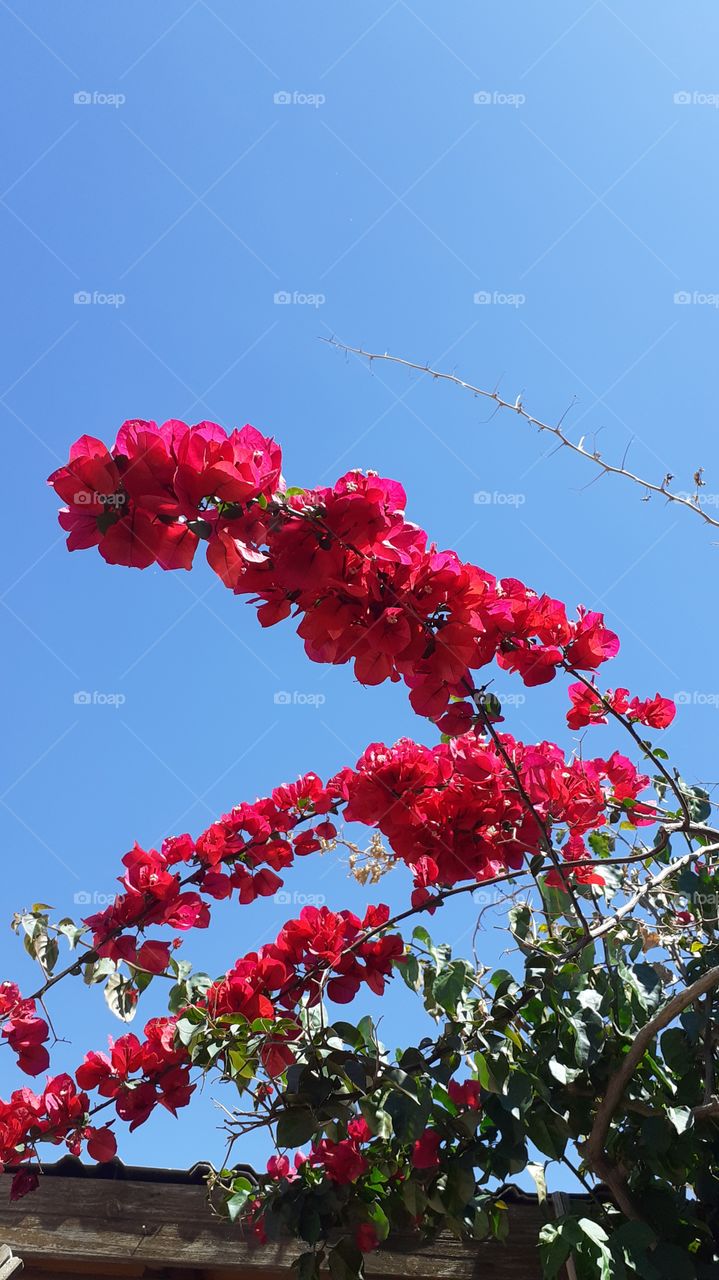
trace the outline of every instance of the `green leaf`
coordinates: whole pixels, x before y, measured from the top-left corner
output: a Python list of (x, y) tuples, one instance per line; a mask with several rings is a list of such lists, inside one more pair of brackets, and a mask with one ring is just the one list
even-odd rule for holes
[(427, 1200), (425, 1191), (422, 1185), (412, 1178), (408, 1178), (402, 1185), (401, 1190), (402, 1199), (409, 1213), (414, 1217), (418, 1217), (424, 1210), (426, 1206)]
[(571, 1083), (579, 1077), (582, 1073), (580, 1068), (574, 1067), (562, 1062), (555, 1057), (551, 1057), (548, 1061), (548, 1067), (551, 1074), (558, 1082), (565, 1085)]
[(420, 1137), (425, 1127), (429, 1112), (429, 1103), (419, 1104), (404, 1093), (394, 1092), (387, 1097), (383, 1108), (391, 1118), (394, 1133), (400, 1142), (414, 1142)]
[(467, 983), (467, 967), (463, 961), (455, 961), (439, 973), (435, 979), (433, 989), (433, 995), (439, 1005), (446, 1011), (450, 1013), (454, 1011)]
[(357, 1025), (357, 1030), (365, 1047), (369, 1048), (372, 1052), (379, 1045), (375, 1023), (369, 1015), (365, 1015)]
[(107, 976), (116, 972), (116, 966), (114, 961), (108, 958), (104, 958), (92, 963), (85, 965), (83, 971), (84, 981), (88, 986), (101, 981)]
[(298, 1108), (285, 1111), (281, 1114), (277, 1124), (277, 1146), (282, 1147), (300, 1147), (312, 1137), (319, 1127), (319, 1123), (313, 1112), (308, 1108)]
[(575, 1220), (569, 1219), (559, 1224), (548, 1223), (541, 1229), (539, 1237), (539, 1245), (543, 1268), (543, 1273), (547, 1280), (552, 1280), (558, 1274), (560, 1269), (567, 1261), (578, 1239), (578, 1234)]
[(342, 1021), (337, 1021), (332, 1025), (331, 1030), (340, 1040), (354, 1048), (360, 1048), (364, 1043), (363, 1038), (357, 1027), (353, 1024)]
[(543, 1114), (535, 1110), (528, 1115), (527, 1122), (527, 1134), (531, 1142), (543, 1153), (554, 1159), (560, 1159), (563, 1155), (570, 1135), (566, 1122), (560, 1117), (546, 1110)]
[(598, 1244), (606, 1244), (610, 1238), (601, 1226), (592, 1220), (587, 1218), (579, 1218), (578, 1225), (582, 1233)]
[(389, 1233), (390, 1226), (388, 1217), (377, 1200), (367, 1207), (367, 1214), (369, 1219), (376, 1231), (377, 1236), (380, 1241), (386, 1240)]
[(359, 1280), (364, 1274), (363, 1255), (354, 1242), (347, 1237), (343, 1237), (331, 1250), (328, 1257), (330, 1272), (334, 1280)]
[(248, 1198), (253, 1191), (253, 1186), (247, 1179), (242, 1177), (234, 1180), (233, 1185), (233, 1192), (226, 1202), (226, 1209), (231, 1222), (235, 1222), (244, 1208)]
[(671, 1123), (679, 1134), (684, 1133), (686, 1129), (693, 1125), (693, 1118), (691, 1108), (679, 1106), (666, 1107), (666, 1114)]
[(590, 1054), (591, 1046), (586, 1024), (580, 1013), (572, 1014), (567, 1020), (573, 1030), (575, 1045), (575, 1061), (580, 1066), (584, 1066), (588, 1061)]
[(323, 1229), (321, 1220), (316, 1207), (310, 1203), (304, 1205), (300, 1215), (298, 1226), (299, 1235), (309, 1244), (317, 1244), (323, 1235)]
[(419, 962), (416, 956), (411, 953), (401, 958), (401, 961), (396, 963), (396, 967), (405, 983), (409, 988), (415, 992), (420, 992), (422, 985), (422, 975)]
[(506, 1058), (498, 1054), (491, 1058), (477, 1051), (474, 1058), (477, 1076), (483, 1089), (491, 1093), (503, 1094), (509, 1070), (509, 1065)]
[[(667, 1280), (695, 1280), (697, 1272), (691, 1259), (686, 1251), (672, 1244), (662, 1244), (658, 1252), (657, 1262), (660, 1268), (660, 1275)], [(707, 1270), (704, 1274), (708, 1277), (713, 1273)]]
[(529, 1162), (526, 1169), (534, 1181), (537, 1189), (538, 1202), (543, 1205), (547, 1200), (546, 1173), (545, 1175), (546, 1166), (535, 1162)]
[(392, 1123), (390, 1114), (370, 1098), (365, 1097), (359, 1100), (360, 1112), (374, 1135), (386, 1139), (392, 1137)]
[(292, 1265), (298, 1274), (299, 1280), (319, 1280), (320, 1272), (320, 1263), (323, 1256), (322, 1251), (308, 1250), (299, 1255), (294, 1261)]
[(58, 922), (57, 929), (68, 941), (70, 949), (73, 950), (80, 938), (85, 932), (85, 928), (77, 925), (70, 917), (62, 919)]
[(137, 1011), (137, 1001), (132, 999), (132, 994), (135, 989), (120, 973), (112, 973), (108, 978), (104, 988), (104, 997), (110, 1011), (119, 1019), (124, 1022), (129, 1022), (133, 1020)]

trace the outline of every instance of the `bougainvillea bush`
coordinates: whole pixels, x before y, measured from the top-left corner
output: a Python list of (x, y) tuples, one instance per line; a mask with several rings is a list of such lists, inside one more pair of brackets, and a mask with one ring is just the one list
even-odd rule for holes
[[(515, 579), (501, 578), (436, 546), (405, 516), (406, 496), (399, 482), (356, 470), (324, 489), (286, 487), (279, 446), (250, 426), (229, 433), (216, 424), (128, 421), (111, 447), (84, 435), (49, 481), (64, 504), (59, 517), (70, 551), (96, 548), (108, 565), (188, 571), (201, 550), (226, 587), (255, 606), (259, 626), (294, 625), (311, 662), (349, 664), (362, 685), (396, 682), (436, 741), (375, 742), (328, 779), (310, 772), (256, 800), (243, 799), (200, 833), (170, 833), (159, 849), (131, 848), (121, 859), (119, 894), (107, 908), (83, 920), (55, 919), (41, 906), (13, 921), (42, 972), (32, 993), (0, 985), (1, 1033), (26, 1079), (0, 1107), (0, 1153), (13, 1197), (33, 1192), (43, 1154), (61, 1146), (100, 1162), (114, 1156), (118, 1128), (142, 1126), (159, 1106), (180, 1117), (204, 1077), (226, 1086), (228, 1165), (209, 1178), (210, 1211), (226, 1214), (260, 1242), (278, 1233), (298, 1237), (301, 1280), (312, 1280), (327, 1261), (336, 1280), (361, 1275), (364, 1257), (395, 1231), (504, 1239), (510, 1227), (505, 1185), (528, 1169), (543, 1203), (554, 1181), (581, 1183), (586, 1195), (558, 1219), (548, 1212), (538, 1243), (545, 1274), (552, 1278), (570, 1257), (578, 1277), (707, 1277), (719, 1275), (719, 1099), (717, 1095), (719, 838), (707, 793), (683, 780), (659, 744), (676, 708), (660, 694), (608, 687), (603, 667), (618, 655), (619, 641), (598, 613), (568, 607)], [(276, 894), (293, 860), (335, 850), (345, 822), (365, 824), (386, 865), (405, 863), (406, 905), (397, 915), (376, 900), (360, 915), (311, 906), (218, 977), (196, 969), (176, 951), (187, 934), (212, 927), (213, 905), (227, 898), (249, 912), (256, 898)], [(52, 1073), (48, 1004), (59, 981), (101, 985), (119, 1019), (130, 1018), (156, 976), (170, 977), (168, 1013), (87, 1052), (73, 1075)], [(476, 885), (506, 886), (507, 968), (493, 973), (441, 942), (443, 902), (462, 894), (471, 920)], [(505, 722), (491, 684), (497, 666), (530, 688), (558, 679), (566, 682), (566, 718), (577, 745), (569, 756), (551, 741), (524, 743)], [(388, 983), (403, 983), (428, 1016), (433, 1033), (396, 1051), (386, 1048), (362, 1008), (364, 989), (381, 996)], [(238, 1139), (260, 1127), (271, 1133), (276, 1150), (256, 1184), (231, 1167)], [(616, 748), (607, 757), (593, 755), (592, 725), (613, 724)]]

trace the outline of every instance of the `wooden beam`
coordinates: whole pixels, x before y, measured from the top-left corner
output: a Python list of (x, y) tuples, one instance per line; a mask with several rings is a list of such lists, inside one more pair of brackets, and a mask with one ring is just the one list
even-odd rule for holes
[[(227, 1271), (228, 1275), (245, 1275), (251, 1280), (267, 1280), (286, 1272), (301, 1249), (296, 1241), (283, 1240), (260, 1246), (243, 1240), (240, 1229), (210, 1215), (204, 1187), (160, 1182), (49, 1176), (41, 1178), (39, 1190), (14, 1203), (0, 1200), (0, 1239), (28, 1265), (56, 1265), (111, 1263)], [(536, 1240), (544, 1218), (536, 1203), (519, 1203), (510, 1208), (510, 1237), (507, 1243), (462, 1243), (449, 1236), (421, 1246), (415, 1237), (401, 1238), (367, 1257), (367, 1275), (408, 1280), (472, 1280), (491, 1273), (494, 1280), (539, 1280)]]

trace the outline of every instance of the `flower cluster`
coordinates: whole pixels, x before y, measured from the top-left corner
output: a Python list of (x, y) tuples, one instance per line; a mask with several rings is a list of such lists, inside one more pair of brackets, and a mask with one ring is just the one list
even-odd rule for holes
[[(171, 944), (152, 940), (139, 945), (137, 932), (155, 924), (183, 931), (209, 926), (210, 907), (205, 898), (224, 899), (236, 893), (241, 904), (274, 894), (283, 882), (276, 872), (292, 864), (295, 856), (303, 856), (320, 848), (320, 839), (329, 839), (337, 833), (326, 816), (338, 801), (338, 795), (323, 787), (316, 774), (311, 773), (275, 789), (270, 797), (236, 806), (194, 839), (187, 833), (165, 839), (160, 850), (144, 850), (137, 844), (122, 860), (126, 872), (119, 879), (123, 890), (106, 909), (85, 919), (93, 934), (93, 946), (99, 956), (126, 962), (150, 973), (162, 973), (167, 966)], [(295, 826), (317, 817), (322, 819), (316, 826), (293, 833)], [(183, 887), (190, 883), (197, 887), (191, 890)]]
[[(69, 550), (97, 547), (107, 563), (145, 568), (156, 562), (164, 569), (190, 568), (204, 522), (217, 519), (223, 507), (242, 507), (261, 498), (270, 498), (280, 482), (281, 454), (279, 448), (249, 425), (228, 435), (218, 424), (201, 423), (192, 428), (174, 419), (161, 425), (137, 420), (123, 423), (111, 454), (100, 441), (85, 434), (71, 447), (68, 464), (55, 471), (49, 481), (67, 506), (60, 514), (60, 524), (68, 533)], [(216, 502), (216, 509), (206, 509), (209, 496)]]
[[(326, 907), (304, 907), (298, 919), (287, 921), (274, 942), (242, 957), (224, 977), (210, 987), (202, 1001), (213, 1019), (239, 1013), (250, 1023), (260, 1019), (270, 1022), (292, 1020), (302, 1004), (313, 1006), (325, 995), (336, 1003), (350, 1003), (364, 982), (375, 994), (382, 995), (394, 961), (402, 956), (405, 947), (399, 934), (382, 932), (389, 919), (389, 907), (382, 905), (368, 907), (363, 919), (349, 911), (333, 912)], [(300, 1030), (297, 1024), (292, 1022), (266, 1041), (259, 1057), (268, 1075), (280, 1074), (295, 1059), (290, 1044)]]
[(38, 1015), (35, 999), (23, 999), (16, 984), (8, 981), (0, 983), (0, 1018), (4, 1018), (1, 1036), (16, 1054), (20, 1070), (31, 1076), (37, 1076), (48, 1068), (50, 1060), (45, 1044), (49, 1037), (48, 1023)]
[(300, 616), (298, 631), (311, 660), (335, 664), (353, 661), (356, 678), (366, 686), (404, 679), (414, 710), (437, 721), (446, 713), (451, 696), (463, 698), (474, 688), (470, 673), (496, 658), (502, 668), (519, 673), (527, 686), (549, 682), (563, 663), (591, 672), (618, 652), (618, 638), (604, 626), (602, 615), (580, 609), (576, 621), (569, 620), (563, 603), (540, 595), (513, 578), (500, 580), (449, 551), (438, 551), (421, 528), (405, 520), (405, 492), (398, 482), (353, 470), (329, 488), (286, 490), (280, 474), (280, 448), (249, 425), (228, 435), (218, 424), (204, 422), (191, 427), (175, 420), (164, 423), (134, 421), (123, 424), (111, 452), (98, 440), (85, 435), (73, 445), (68, 463), (48, 480), (67, 505), (59, 514), (71, 551), (96, 545), (107, 562), (144, 568), (156, 562), (162, 569), (190, 568), (200, 539), (207, 540), (207, 561), (229, 589), (258, 601), (259, 620), (266, 627), (294, 613)]
[(145, 1025), (143, 1042), (131, 1032), (110, 1043), (108, 1053), (90, 1051), (76, 1071), (77, 1083), (82, 1090), (98, 1090), (101, 1097), (114, 1100), (117, 1117), (128, 1123), (131, 1131), (146, 1121), (157, 1105), (162, 1105), (175, 1116), (178, 1109), (187, 1105), (195, 1087), (190, 1081), (188, 1056), (184, 1047), (178, 1043), (175, 1033), (176, 1018), (153, 1018)]
[(347, 1125), (347, 1137), (338, 1141), (325, 1138), (313, 1144), (308, 1159), (309, 1166), (321, 1168), (331, 1180), (341, 1185), (355, 1182), (360, 1177), (369, 1170), (369, 1162), (360, 1147), (372, 1140), (372, 1133), (364, 1118), (355, 1116)]
[[(153, 924), (181, 931), (209, 926), (211, 900), (236, 896), (242, 905), (276, 893), (283, 883), (278, 873), (337, 835), (330, 813), (380, 829), (395, 854), (411, 868), (415, 882), (414, 906), (421, 905), (432, 886), (451, 887), (464, 880), (483, 880), (520, 867), (526, 856), (544, 852), (553, 826), (565, 828), (568, 837), (560, 852), (567, 861), (580, 861), (588, 857), (581, 836), (605, 824), (610, 807), (622, 808), (633, 825), (647, 825), (656, 819), (656, 810), (638, 798), (649, 782), (627, 758), (615, 753), (606, 760), (567, 759), (558, 747), (548, 743), (527, 745), (504, 733), (494, 740), (472, 731), (430, 748), (403, 738), (391, 747), (378, 742), (369, 746), (354, 768), (343, 768), (324, 785), (314, 772), (276, 788), (269, 797), (238, 805), (194, 838), (187, 833), (165, 839), (160, 850), (135, 847), (123, 857), (122, 891), (107, 908), (87, 918), (96, 954), (155, 975), (166, 971), (172, 949), (180, 943), (139, 938)], [(23, 1055), (24, 1070), (37, 1061), (36, 1073), (48, 1065), (40, 1041), (47, 1037), (47, 1025), (24, 1002), (3, 1032)], [(350, 975), (344, 972), (333, 980), (334, 991), (349, 987)], [(1, 1015), (20, 999), (14, 988), (9, 988)]]
[(636, 697), (632, 698), (627, 689), (619, 688), (615, 691), (610, 690), (604, 695), (599, 695), (596, 689), (579, 681), (567, 688), (572, 705), (566, 716), (569, 728), (575, 729), (606, 722), (610, 710), (632, 722), (656, 729), (666, 729), (673, 722), (676, 712), (675, 703), (657, 693), (653, 698), (642, 700)]
[[(347, 1187), (370, 1175), (362, 1190), (359, 1205), (355, 1201), (355, 1212), (368, 1213), (372, 1206), (381, 1208), (383, 1200), (371, 1198), (382, 1185), (382, 1180), (372, 1180), (377, 1168), (390, 1169), (390, 1182), (401, 1188), (411, 1171), (418, 1184), (431, 1180), (440, 1166), (445, 1143), (449, 1154), (455, 1134), (460, 1131), (464, 1139), (480, 1122), (482, 1105), (480, 1085), (478, 1079), (470, 1078), (460, 1082), (452, 1078), (447, 1084), (448, 1111), (436, 1111), (442, 1129), (433, 1124), (425, 1127), (417, 1138), (406, 1143), (406, 1165), (398, 1164), (396, 1147), (389, 1155), (384, 1138), (376, 1136), (364, 1116), (355, 1114), (343, 1127), (332, 1125), (332, 1137), (314, 1137), (308, 1153), (297, 1151), (292, 1160), (286, 1152), (273, 1155), (267, 1162), (268, 1182), (281, 1190), (283, 1185), (304, 1181), (305, 1185), (315, 1186), (317, 1173), (339, 1188)], [(354, 1240), (361, 1251), (366, 1254), (378, 1247), (380, 1241), (373, 1221), (354, 1219)], [(262, 1219), (264, 1206), (261, 1198), (250, 1206), (246, 1218), (263, 1239)]]
[[(339, 1003), (348, 1003), (364, 983), (381, 995), (395, 962), (403, 955), (404, 945), (400, 935), (383, 931), (390, 915), (388, 906), (369, 906), (363, 919), (348, 911), (338, 913), (309, 907), (283, 927), (276, 941), (239, 959), (230, 971), (199, 996), (195, 1005), (221, 1027), (228, 1015), (240, 1014), (249, 1026), (260, 1018), (265, 1028), (258, 1062), (270, 1077), (281, 1073), (295, 1060), (291, 1045), (301, 1029), (296, 1019), (301, 1006), (317, 1003), (324, 995)], [(89, 1051), (73, 1077), (64, 1075), (51, 1079), (40, 1097), (25, 1088), (14, 1092), (8, 1102), (0, 1101), (0, 1171), (5, 1163), (17, 1164), (33, 1158), (37, 1141), (64, 1142), (72, 1154), (79, 1154), (84, 1140), (91, 1158), (104, 1161), (113, 1157), (117, 1144), (110, 1128), (91, 1126), (88, 1090), (113, 1103), (117, 1116), (133, 1130), (145, 1122), (159, 1104), (174, 1115), (189, 1103), (196, 1086), (190, 1079), (190, 1056), (176, 1033), (178, 1018), (188, 1013), (189, 1005), (176, 1016), (151, 1019), (145, 1026), (143, 1041), (131, 1032), (109, 1043), (109, 1052)], [(33, 1176), (22, 1176), (13, 1184), (16, 1198), (34, 1188)], [(5, 998), (9, 1003), (14, 996), (5, 983)]]
[[(0, 1166), (22, 1164), (35, 1157), (37, 1142), (64, 1143), (71, 1154), (79, 1155), (85, 1141), (89, 1157), (98, 1161), (110, 1160), (116, 1153), (116, 1138), (108, 1125), (97, 1127), (89, 1123), (92, 1113), (87, 1090), (97, 1090), (102, 1098), (112, 1100), (118, 1117), (129, 1124), (131, 1130), (144, 1122), (158, 1104), (174, 1114), (189, 1102), (195, 1086), (190, 1083), (187, 1052), (175, 1037), (176, 1018), (151, 1019), (146, 1026), (144, 1042), (131, 1033), (109, 1043), (110, 1053), (89, 1052), (73, 1077), (65, 1073), (49, 1079), (42, 1093), (37, 1095), (27, 1088), (16, 1090), (7, 1102), (0, 1100)], [(36, 1177), (21, 1170), (15, 1178), (11, 1194), (17, 1199), (35, 1187)]]
[[(84, 1140), (90, 1157), (99, 1161), (111, 1160), (116, 1150), (115, 1138), (108, 1126), (97, 1128), (89, 1124), (89, 1102), (87, 1094), (78, 1088), (71, 1076), (62, 1074), (49, 1079), (42, 1093), (37, 1095), (27, 1088), (15, 1090), (7, 1102), (0, 1100), (0, 1169), (6, 1165), (16, 1168), (35, 1156), (37, 1142), (64, 1143), (71, 1154), (79, 1155)], [(21, 1168), (14, 1176), (10, 1198), (17, 1199), (37, 1186), (37, 1176)]]
[[(656, 821), (656, 809), (637, 798), (650, 782), (627, 758), (615, 752), (609, 759), (567, 760), (558, 746), (546, 742), (529, 746), (504, 733), (496, 741), (470, 733), (430, 748), (402, 738), (392, 748), (379, 744), (370, 745), (354, 771), (345, 771), (333, 780), (333, 786), (342, 782), (347, 800), (344, 817), (380, 828), (396, 854), (414, 870), (416, 888), (414, 906), (426, 900), (428, 885), (451, 886), (463, 880), (492, 878), (507, 869), (519, 869), (527, 855), (543, 854), (554, 826), (563, 828), (569, 837), (559, 852), (571, 862), (588, 857), (581, 837), (606, 823), (608, 807), (624, 808), (627, 820), (638, 826)], [(515, 771), (524, 794), (518, 789)]]

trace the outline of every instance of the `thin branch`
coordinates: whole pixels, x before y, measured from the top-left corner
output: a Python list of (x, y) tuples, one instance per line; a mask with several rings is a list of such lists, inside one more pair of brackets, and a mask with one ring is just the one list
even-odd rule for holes
[(497, 407), (515, 413), (541, 432), (548, 432), (559, 441), (558, 449), (565, 448), (591, 462), (599, 469), (600, 475), (619, 475), (634, 483), (644, 490), (646, 501), (653, 492), (666, 500), (684, 507), (696, 514), (712, 527), (719, 528), (719, 521), (699, 505), (698, 489), (691, 498), (667, 488), (673, 476), (668, 472), (658, 484), (643, 478), (627, 469), (624, 465), (614, 465), (605, 461), (597, 449), (589, 450), (584, 447), (584, 436), (576, 443), (568, 437), (562, 426), (566, 411), (556, 424), (544, 422), (526, 411), (519, 396), (515, 402), (503, 399), (496, 390), (492, 391), (478, 387), (450, 373), (441, 371), (388, 353), (369, 352), (359, 347), (352, 347), (333, 337), (320, 339), (341, 351), (364, 358), (370, 362), (380, 360), (396, 364), (411, 370), (429, 375), (432, 379), (449, 382), (477, 396), (493, 401)]
[(664, 867), (653, 876), (646, 880), (636, 893), (620, 908), (610, 917), (606, 918), (601, 925), (591, 931), (592, 941), (601, 938), (613, 929), (620, 920), (629, 915), (638, 904), (654, 889), (670, 876), (674, 874), (690, 862), (706, 852), (714, 852), (719, 850), (719, 844), (691, 851)]
[(462, 682), (468, 686), (472, 698), (486, 730), (513, 779), (518, 794), (525, 808), (534, 820), (539, 832), (541, 844), (559, 876), (564, 882), (574, 910), (586, 938), (589, 934), (589, 928), (573, 885), (562, 875), (562, 867), (559, 856), (553, 845), (547, 828), (537, 812), (525, 787), (518, 769), (505, 747), (490, 718), (482, 706), (479, 691), (471, 689), (467, 680)]

